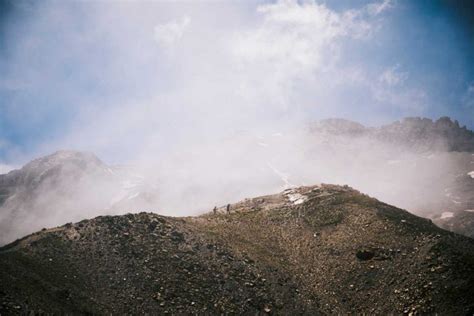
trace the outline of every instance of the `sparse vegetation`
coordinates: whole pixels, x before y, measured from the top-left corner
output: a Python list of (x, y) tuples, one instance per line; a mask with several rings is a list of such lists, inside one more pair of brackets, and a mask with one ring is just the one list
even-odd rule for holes
[[(358, 313), (370, 314), (411, 313), (466, 314), (474, 309), (474, 240), (438, 229), (429, 221), (375, 200), (347, 187), (324, 185), (320, 187), (303, 187), (280, 194), (246, 200), (230, 206), (230, 215), (223, 210), (197, 217), (171, 218), (150, 213), (130, 214), (122, 216), (105, 216), (36, 233), (0, 249), (0, 314), (50, 313), (61, 314), (222, 314), (335, 314)], [(290, 199), (288, 194), (297, 194), (305, 199), (300, 203)]]

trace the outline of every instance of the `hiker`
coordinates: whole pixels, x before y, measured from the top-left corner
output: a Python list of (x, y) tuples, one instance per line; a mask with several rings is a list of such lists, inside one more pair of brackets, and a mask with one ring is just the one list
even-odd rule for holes
[(227, 204), (226, 210), (229, 215), (230, 212), (230, 204)]
[(216, 205), (213, 210), (214, 215), (216, 215), (217, 209)]

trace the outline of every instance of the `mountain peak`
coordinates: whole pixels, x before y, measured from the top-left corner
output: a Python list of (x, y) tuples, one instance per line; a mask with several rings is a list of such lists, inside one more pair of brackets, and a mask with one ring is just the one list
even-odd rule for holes
[(457, 120), (453, 120), (449, 117), (445, 116), (434, 121), (428, 118), (416, 117), (407, 117), (399, 121), (393, 123), (372, 128), (366, 127), (359, 123), (343, 119), (328, 119), (317, 122), (310, 125), (310, 132), (333, 136), (355, 137), (362, 136), (391, 144), (395, 144), (405, 147), (411, 148), (417, 151), (474, 152), (474, 132), (467, 129), (466, 126), (461, 127)]
[(362, 134), (366, 132), (367, 128), (361, 124), (357, 122), (345, 119), (337, 118), (331, 118), (325, 119), (311, 124), (310, 129), (311, 132), (322, 132), (330, 134), (338, 135), (351, 134)]
[(34, 160), (30, 163), (26, 165), (33, 163), (38, 164), (42, 164), (46, 163), (51, 164), (68, 162), (73, 161), (84, 161), (91, 162), (99, 164), (103, 164), (97, 156), (90, 152), (86, 152), (73, 150), (59, 150), (51, 154)]
[(42, 174), (52, 169), (58, 168), (79, 169), (83, 171), (90, 169), (105, 168), (105, 164), (96, 156), (93, 153), (70, 150), (61, 150), (55, 152), (52, 154), (34, 160), (25, 165), (21, 170), (27, 173), (38, 174)]

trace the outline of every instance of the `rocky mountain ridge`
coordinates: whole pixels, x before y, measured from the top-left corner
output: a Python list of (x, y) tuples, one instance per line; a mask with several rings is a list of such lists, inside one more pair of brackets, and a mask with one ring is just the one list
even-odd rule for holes
[(346, 135), (371, 138), (375, 140), (391, 143), (398, 146), (402, 146), (420, 151), (433, 151), (437, 152), (441, 151), (456, 152), (474, 152), (474, 132), (466, 128), (466, 126), (460, 126), (458, 121), (447, 117), (442, 117), (434, 121), (428, 118), (412, 117), (408, 117), (390, 124), (377, 127), (366, 127), (359, 123), (343, 119), (328, 119), (313, 123), (309, 127), (310, 132), (315, 133), (322, 133), (335, 136), (342, 136)]
[(198, 217), (172, 218), (149, 213), (105, 216), (38, 232), (0, 249), (0, 314), (50, 313), (61, 314), (262, 314), (388, 314), (472, 314), (474, 310), (474, 240), (438, 229), (429, 221), (366, 196), (348, 187), (323, 185), (290, 189), (278, 194), (248, 199), (229, 206), (229, 213), (225, 206)]

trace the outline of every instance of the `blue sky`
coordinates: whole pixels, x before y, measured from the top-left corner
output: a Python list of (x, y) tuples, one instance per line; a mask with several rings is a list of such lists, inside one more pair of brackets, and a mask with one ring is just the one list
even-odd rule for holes
[(35, 1), (0, 1), (0, 164), (18, 164), (37, 155), (63, 148), (91, 150), (109, 162), (127, 162), (139, 154), (151, 153), (158, 156), (173, 146), (225, 136), (239, 129), (273, 131), (326, 117), (343, 117), (371, 125), (379, 125), (408, 116), (425, 116), (433, 119), (447, 115), (474, 129), (474, 9), (471, 1), (338, 1), (188, 3)]

